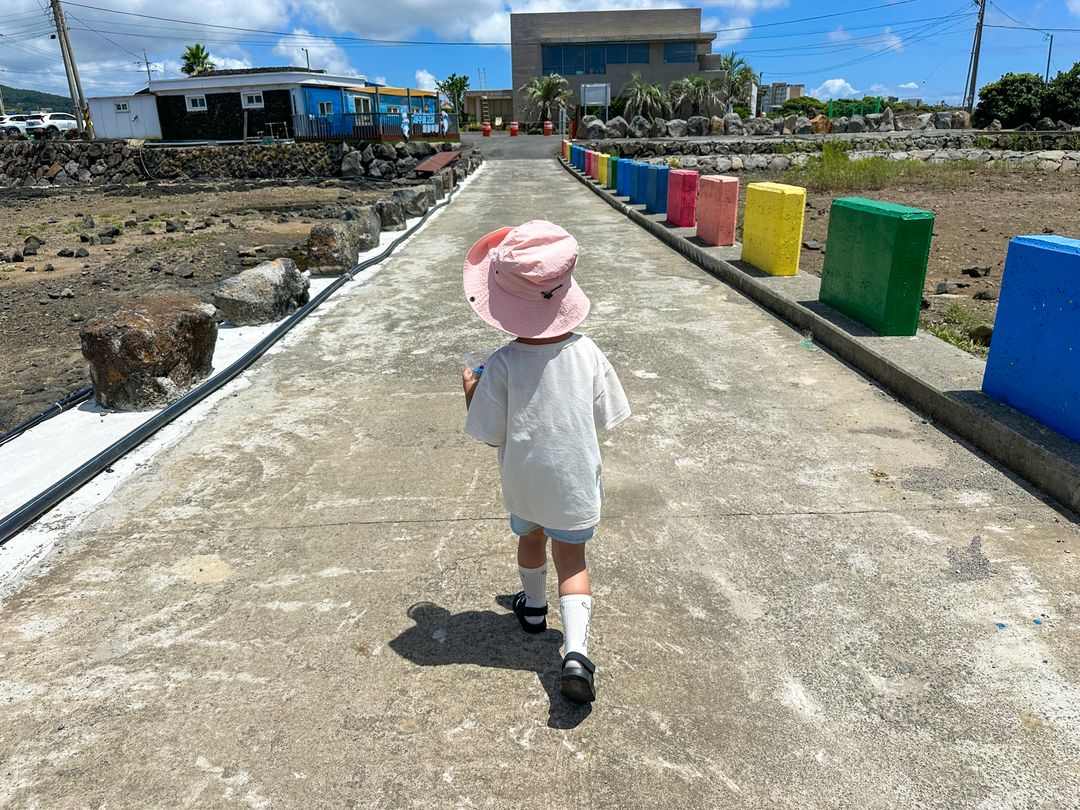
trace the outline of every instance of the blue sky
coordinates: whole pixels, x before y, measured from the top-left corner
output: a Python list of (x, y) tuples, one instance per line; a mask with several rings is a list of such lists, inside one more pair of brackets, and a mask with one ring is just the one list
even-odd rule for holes
[[(689, 6), (702, 8), (703, 29), (718, 32), (716, 51), (737, 51), (768, 80), (806, 84), (807, 92), (824, 97), (878, 94), (960, 102), (978, 5), (971, 0), (718, 0), (700, 3), (628, 0), (616, 3), (568, 0), (473, 0), (465, 4), (436, 0), (189, 0), (168, 4), (155, 0), (65, 0), (65, 9), (88, 95), (130, 93), (145, 85), (146, 67), (138, 64), (145, 48), (155, 78), (177, 78), (180, 54), (186, 44), (201, 40), (221, 67), (304, 64), (306, 46), (313, 67), (421, 88), (452, 72), (468, 75), (476, 88), (484, 75), (489, 89), (510, 86), (509, 49), (508, 42), (510, 12)], [(986, 17), (985, 29), (979, 85), (1010, 71), (1045, 72), (1048, 41), (1042, 28), (1073, 29), (1055, 31), (1051, 76), (1080, 59), (1080, 0), (990, 0)], [(5, 0), (0, 19), (0, 81), (9, 85), (66, 93), (66, 83), (43, 0)], [(426, 44), (376, 44), (372, 40), (415, 40)]]

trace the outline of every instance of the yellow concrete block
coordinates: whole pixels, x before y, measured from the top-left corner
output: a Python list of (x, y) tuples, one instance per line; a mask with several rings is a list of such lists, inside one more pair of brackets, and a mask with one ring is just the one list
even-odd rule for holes
[(743, 230), (742, 260), (771, 275), (789, 276), (797, 274), (803, 227), (806, 193), (805, 188), (770, 182), (749, 183), (746, 190)]
[(600, 154), (598, 158), (598, 181), (601, 186), (606, 186), (608, 181), (608, 173), (610, 156), (606, 154)]

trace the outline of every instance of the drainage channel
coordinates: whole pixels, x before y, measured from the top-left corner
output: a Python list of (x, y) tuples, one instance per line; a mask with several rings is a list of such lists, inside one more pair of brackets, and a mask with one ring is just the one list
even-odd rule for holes
[[(150, 418), (57, 482), (0, 520), (0, 547), (36, 520), (174, 420), (242, 374), (276, 343), (358, 273), (382, 262), (427, 222), (431, 216), (449, 205), (461, 186), (455, 186), (443, 201), (429, 209), (414, 225), (388, 244), (383, 251), (360, 262), (333, 282), (290, 316), (244, 354), (220, 372)], [(55, 416), (64, 409), (42, 413)]]

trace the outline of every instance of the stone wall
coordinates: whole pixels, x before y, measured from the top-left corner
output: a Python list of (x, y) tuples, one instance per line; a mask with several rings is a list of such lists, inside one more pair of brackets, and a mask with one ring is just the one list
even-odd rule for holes
[(855, 135), (791, 137), (745, 138), (615, 139), (598, 139), (579, 142), (587, 148), (638, 159), (669, 156), (748, 155), (778, 155), (820, 152), (826, 142), (842, 142), (854, 150), (888, 153), (904, 151), (973, 149), (1024, 152), (1055, 150), (1071, 151), (1080, 150), (1080, 132), (1013, 132), (937, 131), (902, 133), (870, 133)]
[(0, 186), (44, 188), (83, 185), (117, 185), (157, 180), (180, 181), (188, 180), (261, 179), (346, 176), (388, 180), (409, 175), (420, 159), (436, 152), (460, 148), (460, 144), (423, 142), (392, 144), (302, 143), (263, 145), (179, 147), (147, 147), (140, 141), (12, 141), (0, 143)]

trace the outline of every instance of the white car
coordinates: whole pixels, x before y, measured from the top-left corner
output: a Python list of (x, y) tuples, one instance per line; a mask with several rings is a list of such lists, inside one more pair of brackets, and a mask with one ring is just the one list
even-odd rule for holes
[(26, 132), (26, 123), (29, 117), (28, 115), (14, 114), (0, 117), (0, 130), (9, 135), (13, 135)]
[(28, 134), (43, 134), (47, 137), (52, 137), (64, 131), (78, 129), (78, 122), (74, 115), (63, 113), (46, 113), (32, 116), (26, 122), (24, 131)]

